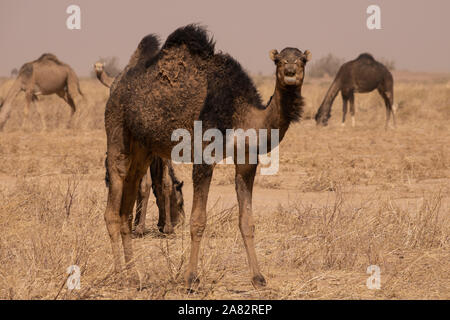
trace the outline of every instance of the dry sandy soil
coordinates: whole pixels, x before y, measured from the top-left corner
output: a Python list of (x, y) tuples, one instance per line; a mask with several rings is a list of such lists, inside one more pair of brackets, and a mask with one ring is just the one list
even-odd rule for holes
[[(312, 118), (331, 81), (325, 80), (305, 83), (303, 91), (307, 103), (302, 121), (292, 126), (280, 147), (280, 171), (274, 176), (257, 176), (253, 201), (256, 224), (256, 248), (262, 271), (268, 281), (268, 288), (257, 292), (251, 285), (245, 252), (238, 227), (233, 166), (220, 165), (215, 170), (208, 203), (208, 223), (202, 246), (199, 268), (201, 284), (195, 293), (187, 293), (182, 285), (189, 245), (189, 218), (172, 236), (164, 237), (156, 229), (156, 206), (152, 197), (147, 221), (150, 231), (145, 237), (134, 240), (136, 264), (142, 279), (143, 290), (138, 291), (123, 284), (112, 272), (112, 256), (103, 217), (106, 201), (103, 166), (106, 148), (103, 116), (108, 90), (91, 78), (80, 81), (86, 100), (79, 112), (75, 129), (66, 129), (70, 108), (56, 97), (42, 97), (37, 105), (44, 118), (45, 127), (35, 113), (24, 116), (24, 94), (17, 98), (10, 120), (0, 136), (0, 299), (334, 299), (450, 299), (450, 89), (448, 77), (414, 76), (409, 80), (403, 73), (395, 87), (395, 99), (398, 106), (398, 129), (384, 131), (385, 112), (382, 100), (376, 93), (357, 95), (357, 127), (340, 127), (342, 99), (336, 98), (329, 127), (317, 128)], [(184, 192), (188, 219), (192, 200), (190, 165), (178, 165), (176, 174), (185, 181)], [(71, 264), (81, 267), (81, 290), (67, 290), (67, 269)], [(369, 290), (366, 285), (368, 265), (378, 265), (381, 271), (381, 290)], [(255, 81), (264, 99), (268, 99), (273, 90), (273, 77), (257, 77)], [(0, 96), (5, 96), (12, 81), (3, 79)]]

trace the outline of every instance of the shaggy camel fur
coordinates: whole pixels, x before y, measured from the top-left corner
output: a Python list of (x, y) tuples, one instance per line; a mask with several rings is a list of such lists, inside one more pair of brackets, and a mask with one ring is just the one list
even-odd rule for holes
[[(127, 267), (134, 272), (130, 217), (137, 194), (140, 179), (144, 176), (154, 154), (166, 159), (171, 159), (172, 148), (178, 143), (171, 139), (172, 133), (181, 127), (193, 136), (194, 120), (202, 121), (203, 132), (214, 127), (225, 135), (226, 129), (268, 129), (268, 151), (271, 150), (270, 129), (279, 129), (279, 138), (283, 138), (290, 124), (301, 117), (303, 102), (301, 94), (305, 65), (310, 58), (310, 51), (303, 52), (295, 48), (286, 48), (279, 53), (273, 49), (269, 55), (276, 65), (276, 82), (275, 91), (268, 105), (263, 105), (254, 84), (237, 61), (228, 55), (215, 52), (214, 43), (207, 35), (205, 30), (195, 25), (190, 25), (178, 29), (170, 34), (160, 51), (156, 45), (134, 67), (129, 69), (118, 82), (107, 103), (105, 114), (105, 124), (107, 136), (108, 162), (111, 184), (109, 191), (105, 219), (111, 242), (116, 271), (121, 271), (119, 243), (121, 237)], [(258, 266), (254, 243), (255, 227), (252, 215), (252, 193), (257, 164), (235, 164), (235, 184), (239, 208), (239, 224), (252, 276), (252, 283), (257, 288), (265, 286), (266, 282)], [(188, 288), (198, 281), (197, 270), (200, 242), (206, 226), (206, 205), (214, 164), (193, 164), (193, 203), (190, 221), (191, 235), (191, 253), (184, 280)]]
[[(159, 213), (158, 228), (160, 232), (169, 234), (174, 232), (174, 227), (180, 222), (180, 216), (183, 220), (185, 216), (184, 209), (184, 202), (182, 192), (183, 182), (178, 181), (173, 168), (171, 161), (162, 159), (155, 156), (146, 174), (140, 181), (138, 193), (136, 201), (136, 213), (134, 221), (134, 233), (138, 236), (143, 236), (146, 232), (145, 224), (148, 204), (150, 193), (150, 189), (153, 189)], [(102, 84), (110, 89), (116, 78), (108, 76), (101, 62), (96, 62), (94, 66), (97, 77)], [(109, 186), (109, 173), (106, 171), (105, 181), (107, 186)], [(170, 211), (170, 215), (165, 213)], [(122, 73), (117, 76), (121, 77)], [(106, 166), (107, 160), (104, 161)]]

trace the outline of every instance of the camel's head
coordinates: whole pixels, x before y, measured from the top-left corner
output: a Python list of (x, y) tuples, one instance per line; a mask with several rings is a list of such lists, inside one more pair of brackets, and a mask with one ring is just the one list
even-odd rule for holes
[(280, 53), (275, 49), (270, 51), (270, 57), (274, 62), (276, 66), (276, 71), (277, 81), (281, 86), (286, 87), (297, 87), (302, 85), (304, 77), (306, 63), (311, 59), (311, 54), (307, 49), (304, 53), (296, 48), (284, 48)]
[(103, 71), (104, 65), (104, 64), (100, 62), (96, 62), (94, 65), (94, 68), (97, 73), (101, 73)]

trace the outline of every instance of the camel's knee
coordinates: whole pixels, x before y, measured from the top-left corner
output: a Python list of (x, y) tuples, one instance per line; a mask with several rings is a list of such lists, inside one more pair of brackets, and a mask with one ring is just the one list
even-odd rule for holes
[(202, 220), (195, 221), (191, 221), (191, 236), (193, 241), (197, 240), (197, 241), (201, 239), (204, 233), (206, 226), (206, 219), (202, 219)]
[(141, 180), (139, 187), (138, 193), (140, 198), (144, 199), (148, 198), (150, 193), (151, 187), (151, 182), (147, 181), (147, 177), (145, 175)]
[(250, 238), (254, 238), (255, 230), (255, 225), (252, 217), (248, 217), (246, 218), (242, 217), (239, 221), (239, 226), (241, 233), (244, 237)]

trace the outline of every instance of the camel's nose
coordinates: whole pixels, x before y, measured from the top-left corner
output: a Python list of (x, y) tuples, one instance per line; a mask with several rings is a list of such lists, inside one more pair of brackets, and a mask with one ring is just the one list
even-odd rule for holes
[(295, 76), (296, 72), (296, 70), (294, 66), (290, 65), (286, 65), (285, 70), (285, 76)]

